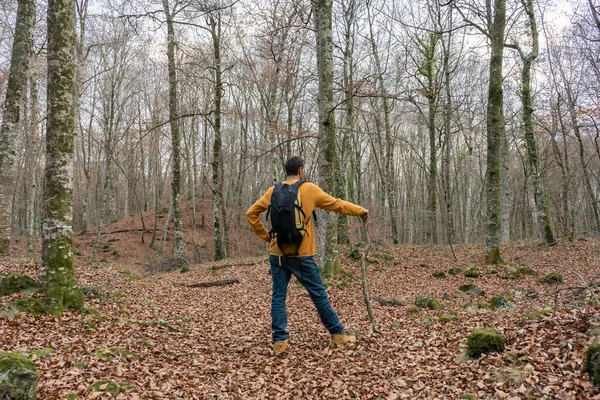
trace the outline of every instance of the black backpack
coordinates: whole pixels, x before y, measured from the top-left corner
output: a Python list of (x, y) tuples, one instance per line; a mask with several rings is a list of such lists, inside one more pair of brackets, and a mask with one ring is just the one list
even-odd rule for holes
[(299, 187), (306, 181), (300, 180), (293, 184), (284, 184), (280, 183), (276, 184), (271, 197), (271, 202), (267, 214), (267, 220), (271, 214), (271, 229), (269, 236), (276, 239), (277, 245), (283, 252), (282, 246), (296, 244), (298, 250), (306, 232), (306, 227), (310, 218), (306, 218), (304, 211), (302, 210), (301, 197), (299, 194)]

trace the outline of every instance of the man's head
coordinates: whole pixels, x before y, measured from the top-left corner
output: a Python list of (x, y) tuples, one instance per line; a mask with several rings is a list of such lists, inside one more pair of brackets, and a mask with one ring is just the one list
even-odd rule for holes
[(301, 157), (293, 156), (286, 161), (285, 166), (287, 176), (300, 175), (300, 179), (302, 179), (304, 174), (304, 161)]

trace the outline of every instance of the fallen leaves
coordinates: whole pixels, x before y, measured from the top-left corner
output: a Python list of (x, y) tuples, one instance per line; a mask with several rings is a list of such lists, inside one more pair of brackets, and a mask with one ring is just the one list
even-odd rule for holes
[[(504, 399), (550, 398), (565, 399), (600, 398), (600, 394), (582, 372), (582, 359), (587, 345), (596, 339), (589, 333), (600, 325), (600, 310), (589, 302), (574, 308), (569, 294), (538, 282), (538, 277), (553, 271), (548, 267), (537, 268), (538, 275), (505, 280), (480, 265), (476, 285), (485, 291), (485, 296), (464, 298), (453, 297), (460, 286), (474, 280), (458, 275), (434, 280), (425, 264), (436, 270), (468, 269), (479, 255), (477, 246), (457, 246), (456, 262), (443, 247), (406, 246), (402, 248), (375, 248), (380, 263), (370, 265), (371, 293), (384, 299), (405, 298), (407, 304), (390, 307), (374, 302), (373, 306), (382, 335), (366, 340), (369, 325), (358, 280), (330, 288), (330, 300), (347, 329), (355, 330), (360, 341), (352, 347), (329, 348), (328, 337), (306, 292), (294, 282), (290, 283), (288, 301), (290, 340), (290, 353), (280, 359), (272, 356), (270, 333), (270, 279), (266, 262), (235, 268), (192, 267), (184, 276), (179, 271), (132, 280), (118, 268), (77, 266), (79, 284), (100, 289), (88, 298), (88, 304), (100, 313), (96, 315), (67, 311), (61, 320), (47, 316), (39, 317), (18, 313), (14, 319), (0, 319), (0, 350), (18, 350), (28, 353), (46, 347), (55, 351), (33, 360), (40, 373), (39, 398), (62, 398), (73, 392), (83, 399), (108, 398), (106, 393), (90, 388), (95, 381), (114, 381), (119, 387), (118, 399), (301, 398), (305, 399), (342, 398), (427, 399), (458, 398), (462, 395)], [(565, 264), (590, 280), (600, 266), (600, 256), (594, 251), (599, 243), (591, 240), (585, 243), (561, 244), (547, 251), (529, 253), (519, 261), (528, 265)], [(476, 327), (497, 327), (508, 339), (505, 352), (468, 361), (460, 356), (469, 333)], [(539, 292), (537, 297), (521, 296), (512, 298), (513, 308), (470, 313), (463, 307), (467, 301), (473, 305), (516, 290)], [(422, 310), (413, 315), (407, 312), (416, 296), (434, 296), (441, 300), (442, 311)], [(199, 289), (173, 286), (184, 279), (188, 282), (203, 282), (239, 278), (240, 284)], [(0, 274), (21, 271), (24, 266), (0, 262)], [(556, 305), (560, 307), (550, 314), (527, 320), (527, 315)], [(359, 264), (348, 259), (343, 268), (358, 274)], [(505, 250), (504, 258), (523, 251), (523, 246)], [(564, 274), (565, 286), (580, 284), (574, 277)], [(458, 318), (445, 323), (438, 322), (441, 315), (452, 315)], [(19, 296), (0, 298), (0, 306)]]

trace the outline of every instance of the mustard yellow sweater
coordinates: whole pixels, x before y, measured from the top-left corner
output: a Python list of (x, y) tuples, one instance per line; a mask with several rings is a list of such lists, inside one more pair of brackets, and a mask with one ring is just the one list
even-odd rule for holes
[[(314, 209), (319, 208), (352, 216), (361, 216), (366, 210), (362, 207), (346, 201), (332, 197), (316, 185), (310, 182), (306, 182), (299, 187), (299, 196), (301, 200), (303, 211), (307, 217), (311, 216)], [(274, 186), (267, 190), (265, 194), (251, 206), (245, 214), (250, 225), (256, 234), (262, 239), (270, 243), (269, 252), (275, 255), (284, 255), (276, 244), (276, 240), (269, 238), (268, 231), (260, 220), (260, 214), (267, 210), (271, 202), (271, 198), (274, 188)], [(298, 252), (299, 256), (311, 256), (315, 254), (315, 237), (313, 218), (311, 217), (308, 222), (305, 235), (299, 247)], [(285, 252), (295, 252), (296, 245), (291, 245), (289, 251), (285, 245), (284, 247)], [(288, 184), (294, 184), (296, 180), (282, 182)]]

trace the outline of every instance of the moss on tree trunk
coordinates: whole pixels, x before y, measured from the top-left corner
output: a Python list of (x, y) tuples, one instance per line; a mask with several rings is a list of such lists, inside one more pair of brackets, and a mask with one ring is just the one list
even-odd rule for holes
[(17, 153), (16, 145), (20, 127), (25, 113), (23, 109), (31, 56), (33, 44), (33, 33), (35, 10), (35, 0), (19, 0), (12, 50), (10, 68), (2, 117), (2, 122), (0, 126), (0, 256), (9, 254), (11, 230), (11, 222), (14, 188), (17, 173), (15, 164)]
[(72, 245), (73, 241), (72, 218), (73, 163), (74, 149), (74, 118), (73, 95), (75, 75), (75, 0), (50, 0), (48, 11), (48, 114), (46, 141), (46, 156), (42, 236), (43, 234), (42, 264), (39, 270), (39, 277), (47, 296), (57, 301), (62, 308), (82, 308), (84, 304), (83, 296), (77, 285), (74, 272)]
[(490, 61), (487, 118), (487, 162), (486, 183), (487, 205), (487, 215), (485, 239), (485, 264), (499, 264), (502, 260), (500, 254), (501, 227), (500, 174), (500, 151), (501, 141), (504, 135), (503, 92), (502, 84), (503, 70), (504, 35), (506, 20), (506, 5), (505, 0), (494, 0), (493, 8), (494, 18), (490, 29), (491, 43), (491, 57)]

